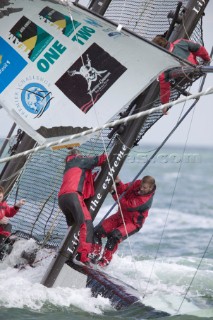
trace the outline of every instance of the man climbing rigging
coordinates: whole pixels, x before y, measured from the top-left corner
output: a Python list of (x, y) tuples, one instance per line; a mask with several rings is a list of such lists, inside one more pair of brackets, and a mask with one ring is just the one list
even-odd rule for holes
[(101, 166), (106, 160), (106, 155), (104, 154), (99, 156), (91, 157), (82, 156), (80, 152), (76, 149), (72, 149), (66, 158), (66, 162), (62, 184), (58, 196), (59, 206), (66, 217), (67, 225), (72, 226), (75, 222), (79, 227), (80, 232), (79, 237), (78, 255), (77, 256), (82, 263), (89, 263), (90, 260), (88, 255), (91, 251), (93, 236), (93, 224), (91, 215), (84, 201), (94, 195), (94, 191), (92, 169), (97, 166)]
[[(211, 59), (205, 47), (196, 42), (190, 40), (184, 39), (179, 39), (173, 42), (169, 42), (164, 36), (158, 35), (151, 41), (156, 44), (166, 49), (176, 55), (182, 58), (195, 65), (199, 65), (198, 57), (202, 59), (204, 62), (209, 63)], [(169, 71), (166, 71), (159, 76), (160, 92), (160, 99), (162, 104), (168, 103), (170, 98), (170, 91), (171, 85), (169, 77)], [(167, 108), (163, 108), (163, 114), (167, 114)]]
[[(148, 215), (148, 212), (151, 206), (156, 187), (154, 178), (150, 176), (146, 176), (141, 180), (136, 180), (131, 186), (130, 183), (125, 184), (120, 181), (118, 176), (115, 181), (116, 185), (117, 195), (113, 187), (111, 193), (115, 201), (121, 195), (125, 192), (124, 196), (120, 200), (120, 207), (117, 212), (105, 220), (95, 228), (94, 236), (93, 255), (96, 259), (100, 258), (97, 263), (102, 267), (107, 266), (110, 262), (114, 253), (118, 249), (118, 244), (141, 229)], [(107, 241), (102, 256), (100, 257), (102, 249), (102, 238), (107, 237)]]

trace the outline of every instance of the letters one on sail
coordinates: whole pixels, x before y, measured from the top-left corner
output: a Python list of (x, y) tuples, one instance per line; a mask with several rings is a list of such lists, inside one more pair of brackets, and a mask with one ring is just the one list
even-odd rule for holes
[(0, 14), (0, 105), (5, 108), (19, 126), (40, 144), (44, 143), (48, 138), (73, 134), (106, 123), (117, 113), (140, 93), (154, 80), (161, 71), (179, 65), (173, 57), (144, 40), (124, 30), (118, 31), (115, 25), (74, 4), (64, 5), (63, 1), (21, 0), (13, 0), (12, 2), (6, 1), (1, 5)]

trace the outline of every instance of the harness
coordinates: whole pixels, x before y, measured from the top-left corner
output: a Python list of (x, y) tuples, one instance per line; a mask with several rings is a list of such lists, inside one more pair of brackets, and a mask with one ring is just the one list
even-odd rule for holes
[(127, 210), (128, 212), (132, 212), (137, 211), (141, 214), (150, 209), (152, 205), (154, 193), (145, 203), (137, 207), (129, 208)]

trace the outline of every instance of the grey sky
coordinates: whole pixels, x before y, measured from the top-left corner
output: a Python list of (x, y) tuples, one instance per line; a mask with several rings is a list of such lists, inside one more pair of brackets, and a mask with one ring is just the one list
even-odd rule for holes
[[(209, 95), (201, 98), (197, 105), (194, 113), (190, 114), (184, 122), (175, 133), (169, 141), (172, 144), (184, 144), (188, 136), (188, 145), (213, 146), (213, 127), (212, 123), (213, 115), (213, 95)], [(143, 143), (160, 143), (176, 123), (182, 109), (182, 105), (177, 105), (170, 110), (169, 115), (165, 116), (147, 132), (143, 139)], [(209, 1), (204, 19), (204, 23), (203, 27), (204, 31), (204, 38), (205, 46), (210, 53), (213, 43), (211, 34), (213, 29), (213, 1)], [(0, 112), (0, 137), (5, 137), (7, 134), (13, 122), (8, 116), (6, 112), (1, 109)], [(213, 75), (209, 73), (204, 86), (204, 90), (213, 86)], [(199, 81), (191, 89), (191, 93), (196, 93), (198, 89)], [(85, 5), (89, 2), (86, 0), (82, 0), (78, 2)]]

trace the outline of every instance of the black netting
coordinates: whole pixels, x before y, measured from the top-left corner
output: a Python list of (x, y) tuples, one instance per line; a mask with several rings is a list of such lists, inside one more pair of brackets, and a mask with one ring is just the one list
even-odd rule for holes
[[(175, 11), (178, 1), (176, 0), (168, 0), (164, 1), (154, 0), (148, 1), (134, 0), (113, 0), (109, 6), (104, 16), (115, 22), (149, 40), (153, 39), (157, 34), (164, 34), (169, 28), (171, 20), (167, 18), (167, 14), (171, 11)], [(201, 28), (199, 24), (194, 31), (192, 38), (193, 39), (203, 44), (201, 33)], [(186, 1), (182, 1), (183, 7), (187, 4), (188, 0), (184, 0)]]
[[(13, 230), (25, 238), (32, 237), (44, 245), (53, 246), (59, 245), (65, 234), (67, 229), (65, 218), (58, 208), (57, 199), (57, 194), (61, 184), (64, 167), (64, 159), (67, 154), (67, 150), (54, 151), (50, 150), (45, 150), (32, 155), (27, 162), (21, 175), (17, 181), (8, 199), (10, 204), (21, 198), (25, 198), (27, 201), (18, 214), (12, 220), (13, 226)], [(106, 17), (119, 23), (131, 30), (150, 40), (157, 34), (164, 33), (169, 27), (169, 21), (166, 14), (171, 10), (175, 10), (177, 4), (176, 0), (165, 1), (151, 0), (153, 1), (113, 0), (106, 13)], [(107, 137), (111, 129), (104, 129), (99, 136), (95, 135), (91, 137), (89, 141), (80, 146), (80, 150), (84, 154), (100, 155), (104, 150), (104, 144), (109, 152), (114, 142)], [(136, 143), (140, 140), (147, 130), (163, 115), (161, 111), (148, 116), (138, 136)], [(193, 33), (192, 39), (202, 43), (202, 38), (201, 25), (199, 25)], [(171, 100), (176, 99), (180, 94), (176, 89), (172, 89)], [(152, 105), (152, 107), (161, 105), (158, 98)], [(192, 83), (185, 81), (184, 86), (185, 89)], [(120, 118), (119, 113), (113, 119)], [(184, 4), (188, 1), (183, 1)]]
[[(58, 198), (57, 196), (62, 180), (65, 162), (65, 158), (68, 152), (67, 149), (57, 150), (58, 151), (47, 150), (38, 152), (32, 155), (28, 160), (8, 199), (9, 203), (12, 204), (16, 202), (16, 200), (23, 198), (27, 200), (25, 205), (21, 209), (17, 215), (12, 220), (13, 228), (13, 232), (22, 237), (27, 238), (33, 237), (35, 239), (41, 244), (46, 246), (53, 247), (58, 246), (65, 234), (67, 229), (65, 218), (58, 206)], [(102, 131), (102, 138), (98, 137), (93, 137), (79, 148), (84, 155), (100, 155), (104, 150), (104, 143), (108, 152), (112, 142), (107, 138), (110, 128)]]

